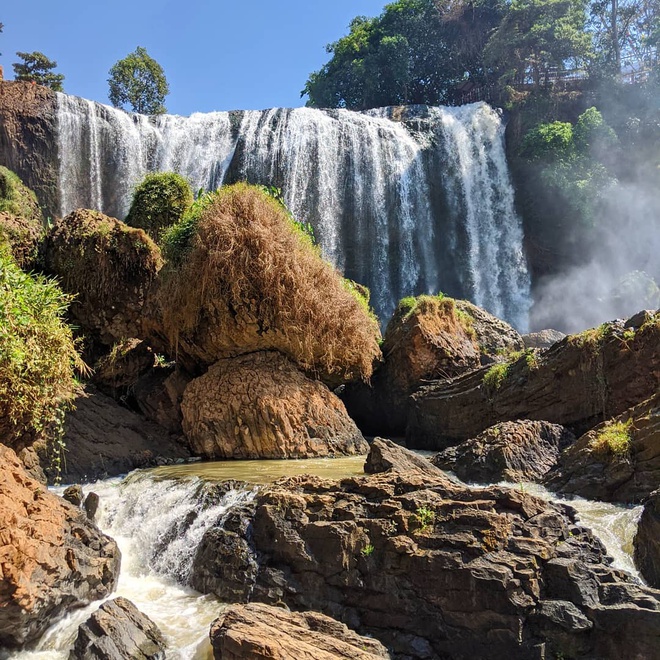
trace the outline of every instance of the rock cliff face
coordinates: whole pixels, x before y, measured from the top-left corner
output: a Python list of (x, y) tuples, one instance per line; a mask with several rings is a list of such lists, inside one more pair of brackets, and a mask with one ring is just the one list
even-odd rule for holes
[(382, 644), (375, 640), (361, 636), (351, 631), (344, 625), (324, 615), (314, 612), (297, 613), (261, 604), (254, 603), (247, 605), (230, 606), (212, 625), (210, 634), (215, 658), (219, 660), (289, 660), (293, 658), (300, 660), (366, 660), (389, 659), (390, 655)]
[(47, 88), (22, 82), (0, 82), (0, 163), (16, 173), (28, 187), (35, 191), (46, 216), (55, 217), (59, 210), (58, 173), (58, 156), (56, 139), (56, 94)]
[(613, 570), (601, 544), (588, 531), (575, 524), (574, 512), (567, 506), (551, 504), (521, 491), (496, 487), (473, 489), (451, 483), (444, 475), (392, 470), (387, 473), (335, 482), (303, 476), (282, 480), (260, 493), (250, 506), (249, 525), (231, 524), (231, 535), (214, 528), (212, 539), (219, 549), (233, 538), (235, 551), (244, 550), (249, 571), (221, 561), (215, 566), (217, 581), (243, 582), (251, 599), (268, 603), (283, 602), (296, 609), (321, 611), (342, 621), (360, 633), (371, 633), (401, 657), (423, 660), (442, 658), (536, 659), (546, 657), (654, 657), (660, 642), (660, 592), (638, 586), (626, 574)]
[[(406, 434), (408, 447), (441, 449), (477, 435), (498, 422), (519, 419), (542, 420), (566, 426), (579, 435), (605, 419), (619, 414), (656, 393), (660, 387), (660, 314), (656, 314), (639, 328), (625, 327), (622, 322), (613, 322), (581, 334), (568, 337), (537, 356), (524, 355), (506, 367), (486, 367), (451, 380), (437, 381), (422, 388), (413, 395)], [(491, 379), (492, 370), (501, 368), (500, 379)]]
[(107, 597), (115, 587), (119, 572), (120, 554), (115, 542), (100, 532), (87, 518), (85, 513), (47, 491), (43, 485), (27, 476), (20, 461), (11, 449), (0, 444), (0, 572), (0, 646), (19, 647), (38, 638), (48, 626), (70, 609), (87, 605), (90, 601)]
[(203, 376), (192, 381), (185, 390), (182, 403), (183, 429), (194, 451), (200, 455), (212, 458), (295, 458), (366, 453), (368, 446), (339, 399), (323, 384), (308, 378), (287, 358), (274, 351), (265, 351), (219, 361)]
[(647, 500), (639, 524), (638, 531), (634, 540), (634, 556), (636, 565), (647, 582), (660, 590), (660, 490), (656, 490)]

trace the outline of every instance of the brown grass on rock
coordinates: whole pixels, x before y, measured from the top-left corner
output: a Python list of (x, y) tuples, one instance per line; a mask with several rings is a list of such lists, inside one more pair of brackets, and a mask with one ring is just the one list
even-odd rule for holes
[(333, 266), (324, 261), (305, 233), (298, 228), (282, 205), (255, 186), (237, 184), (220, 189), (202, 211), (191, 232), (188, 243), (179, 263), (168, 266), (159, 295), (165, 332), (181, 360), (193, 367), (212, 364), (219, 359), (258, 350), (275, 349), (286, 355), (307, 372), (331, 385), (371, 376), (374, 361), (380, 357), (378, 324), (361, 299), (353, 293)]
[(71, 308), (71, 315), (81, 327), (99, 336), (103, 342), (110, 345), (123, 338), (141, 336), (141, 313), (148, 291), (162, 265), (160, 250), (143, 230), (129, 227), (120, 221), (93, 210), (76, 210), (56, 223), (47, 243), (46, 260), (48, 269), (60, 278), (63, 288), (77, 297)]

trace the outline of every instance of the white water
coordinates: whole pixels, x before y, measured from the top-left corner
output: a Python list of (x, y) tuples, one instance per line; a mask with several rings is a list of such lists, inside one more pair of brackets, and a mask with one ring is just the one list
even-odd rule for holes
[(297, 218), (312, 223), (325, 257), (350, 277), (371, 287), (373, 304), (383, 320), (388, 318), (400, 297), (440, 291), (469, 299), (525, 331), (529, 306), (529, 278), (523, 254), (521, 221), (514, 211), (513, 194), (505, 156), (502, 121), (497, 113), (483, 102), (457, 108), (420, 108), (419, 117), (404, 123), (390, 120), (391, 108), (359, 113), (344, 110), (326, 111), (306, 108), (196, 114), (186, 118), (175, 116), (148, 117), (131, 114), (79, 98), (58, 94), (58, 143), (60, 162), (59, 186), (62, 215), (78, 207), (92, 207), (121, 218), (127, 214), (134, 185), (149, 171), (177, 171), (188, 178), (194, 190), (215, 188), (225, 182), (242, 180), (281, 187), (289, 207)]
[[(116, 540), (122, 553), (121, 571), (117, 591), (110, 597), (123, 596), (130, 600), (159, 626), (168, 641), (167, 657), (173, 660), (206, 660), (212, 657), (208, 634), (211, 622), (221, 613), (222, 604), (211, 596), (204, 596), (182, 585), (186, 584), (195, 550), (205, 530), (214, 525), (219, 525), (230, 508), (255, 496), (252, 490), (231, 490), (220, 498), (214, 486), (197, 479), (154, 479), (146, 474), (135, 473), (124, 480), (114, 479), (96, 483), (85, 488), (86, 492), (93, 490), (101, 497), (97, 521), (101, 529)], [(78, 628), (102, 603), (96, 602), (83, 609), (74, 611), (47, 631), (34, 650), (15, 653), (9, 657), (13, 660), (65, 660), (75, 640)], [(195, 518), (188, 528), (185, 523), (189, 516)]]

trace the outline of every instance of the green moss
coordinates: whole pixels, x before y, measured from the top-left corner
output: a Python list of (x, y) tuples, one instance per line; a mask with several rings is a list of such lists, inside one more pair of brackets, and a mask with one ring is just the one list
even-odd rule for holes
[(596, 453), (602, 455), (610, 455), (616, 457), (625, 457), (629, 455), (632, 438), (631, 432), (632, 426), (632, 420), (628, 420), (624, 422), (613, 422), (607, 425), (601, 430), (597, 434), (590, 444), (591, 449)]
[(345, 289), (350, 292), (370, 318), (379, 323), (378, 318), (370, 305), (370, 292), (369, 288), (348, 278), (343, 278), (343, 284)]
[(0, 435), (5, 443), (11, 445), (11, 440), (24, 434), (40, 434), (59, 421), (63, 410), (74, 396), (75, 389), (74, 366), (82, 366), (76, 351), (71, 330), (63, 320), (64, 315), (71, 298), (63, 293), (54, 281), (38, 276), (29, 275), (20, 270), (5, 247), (0, 248), (0, 332)]
[(163, 231), (179, 222), (188, 208), (193, 202), (193, 198), (189, 183), (185, 178), (178, 174), (170, 172), (147, 174), (135, 190), (131, 207), (125, 221), (128, 225), (144, 229), (154, 240), (158, 241)]
[(14, 216), (36, 221), (41, 225), (43, 223), (43, 219), (35, 193), (25, 186), (16, 174), (3, 166), (0, 166), (0, 212), (4, 212)]

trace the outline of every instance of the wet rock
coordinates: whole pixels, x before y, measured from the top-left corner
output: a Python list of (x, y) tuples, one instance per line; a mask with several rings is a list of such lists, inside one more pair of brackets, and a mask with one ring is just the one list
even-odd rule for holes
[(636, 566), (646, 581), (653, 586), (660, 589), (660, 489), (650, 495), (645, 503), (643, 512), (638, 525), (638, 529), (634, 541), (634, 557)]
[(370, 449), (364, 467), (365, 474), (373, 474), (387, 472), (415, 472), (428, 474), (436, 478), (441, 477), (441, 472), (427, 459), (406, 450), (390, 440), (379, 438), (375, 438), (370, 445)]
[(160, 630), (152, 620), (138, 610), (132, 602), (122, 597), (118, 597), (104, 603), (88, 620), (79, 627), (75, 644), (69, 655), (69, 660), (164, 660), (166, 643)]
[(210, 633), (215, 659), (220, 660), (289, 660), (293, 658), (300, 660), (370, 660), (391, 658), (386, 648), (376, 640), (358, 635), (346, 626), (325, 615), (314, 612), (295, 613), (279, 608), (257, 603), (245, 605), (234, 605), (227, 608), (212, 624)]
[(512, 422), (503, 422), (488, 429), (475, 438), (444, 450), (432, 458), (432, 463), (440, 469), (453, 471), (461, 480), (488, 483), (492, 483), (504, 480), (513, 482), (526, 481), (540, 481), (550, 469), (554, 467), (562, 450), (575, 441), (574, 435), (562, 426), (539, 421), (519, 420)]
[(39, 637), (47, 627), (71, 609), (108, 596), (116, 586), (120, 563), (120, 553), (115, 542), (100, 532), (87, 518), (83, 512), (50, 492), (40, 483), (30, 478), (25, 472), (22, 464), (11, 449), (0, 444), (0, 645), (10, 648), (21, 647)]
[(64, 290), (77, 296), (69, 309), (70, 316), (84, 331), (108, 346), (129, 337), (143, 337), (143, 311), (148, 293), (163, 263), (159, 249), (143, 230), (130, 227), (97, 211), (80, 209), (57, 221), (46, 242), (46, 264), (48, 271), (58, 277)]
[(182, 403), (183, 429), (194, 451), (203, 456), (213, 458), (300, 458), (334, 455), (349, 455), (366, 453), (368, 446), (339, 399), (322, 383), (307, 378), (286, 358), (277, 352), (259, 352), (217, 362), (205, 375), (192, 381), (185, 390)]
[(98, 494), (91, 492), (86, 496), (83, 505), (83, 507), (87, 515), (90, 520), (94, 520), (97, 512), (100, 501)]
[(418, 660), (442, 657), (462, 658), (525, 659), (544, 657), (653, 657), (660, 641), (660, 592), (636, 585), (631, 577), (612, 568), (603, 546), (589, 531), (575, 524), (575, 512), (568, 506), (550, 503), (518, 490), (494, 486), (478, 490), (450, 482), (446, 477), (408, 471), (345, 479), (339, 482), (304, 476), (281, 480), (257, 494), (252, 517), (242, 534), (258, 561), (258, 570), (248, 576), (251, 602), (283, 603), (298, 610), (318, 610), (349, 625), (360, 634), (370, 633), (390, 648), (396, 656)]
[(615, 418), (597, 426), (580, 438), (560, 455), (557, 466), (546, 476), (545, 481), (548, 488), (564, 493), (576, 494), (589, 499), (629, 503), (640, 502), (660, 485), (660, 392), (652, 397)]
[[(66, 460), (62, 468), (61, 479), (65, 482), (86, 482), (126, 473), (132, 469), (157, 466), (159, 457), (173, 460), (190, 457), (190, 451), (162, 427), (121, 406), (109, 397), (99, 392), (92, 386), (88, 385), (83, 393), (75, 400), (75, 409), (66, 414), (64, 442), (66, 447)], [(48, 453), (44, 447), (39, 448), (42, 464), (50, 478), (54, 477)]]
[(341, 396), (349, 412), (363, 431), (369, 435), (382, 434), (399, 436), (405, 433), (410, 395), (421, 385), (433, 379), (454, 377), (478, 367), (487, 355), (490, 362), (501, 352), (522, 348), (521, 336), (509, 325), (468, 302), (433, 296), (422, 296), (403, 300), (387, 326), (382, 347), (384, 363), (373, 376), (370, 384), (358, 383), (347, 386)]
[(552, 329), (546, 329), (537, 332), (525, 334), (522, 337), (525, 348), (537, 348), (541, 349), (548, 348), (564, 338), (566, 335), (559, 331)]
[(83, 501), (83, 491), (81, 486), (77, 484), (66, 487), (62, 495), (63, 499), (64, 499), (76, 507), (80, 507)]
[(408, 447), (441, 449), (476, 436), (485, 429), (499, 422), (520, 419), (542, 420), (566, 426), (574, 433), (580, 435), (605, 419), (619, 414), (656, 393), (660, 387), (660, 313), (637, 329), (625, 329), (622, 322), (613, 322), (577, 335), (571, 335), (540, 354), (525, 353), (509, 364), (487, 367), (453, 379), (434, 382), (421, 388), (412, 395), (406, 438)]

